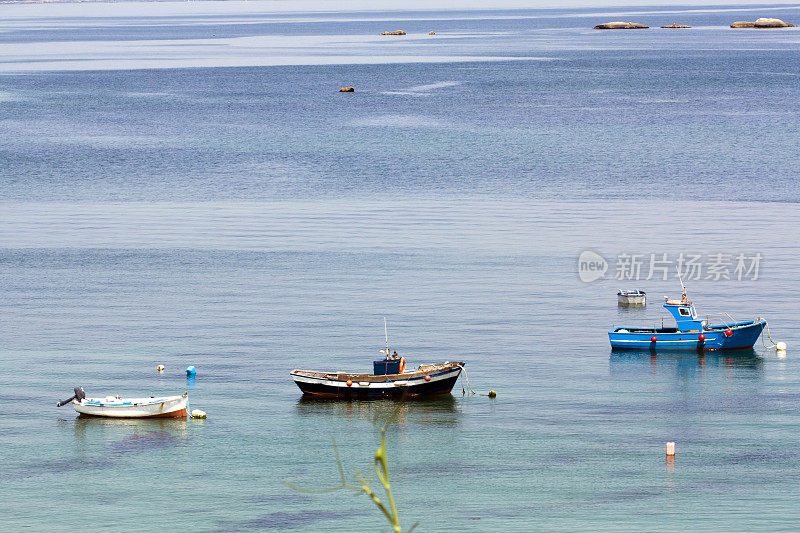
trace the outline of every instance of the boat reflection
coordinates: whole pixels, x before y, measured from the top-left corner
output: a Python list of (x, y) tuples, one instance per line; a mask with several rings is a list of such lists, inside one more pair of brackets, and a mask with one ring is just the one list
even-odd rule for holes
[(726, 372), (726, 377), (732, 377), (734, 370), (739, 375), (759, 375), (763, 369), (763, 359), (755, 349), (751, 348), (744, 349), (719, 351), (671, 351), (637, 350), (611, 351), (610, 366), (611, 373), (630, 373), (633, 368), (647, 368), (650, 374), (673, 370), (682, 374), (696, 373), (701, 374), (705, 371), (715, 371), (722, 370)]
[(420, 398), (409, 400), (399, 400), (383, 399), (351, 401), (334, 399), (321, 399), (305, 396), (301, 397), (297, 402), (296, 409), (299, 415), (304, 416), (331, 415), (354, 420), (367, 420), (380, 425), (391, 420), (401, 425), (412, 423), (421, 425), (436, 426), (452, 426), (460, 423), (460, 404), (451, 394), (427, 398)]
[(618, 320), (622, 322), (631, 318), (636, 319), (642, 319), (643, 316), (646, 309), (646, 307), (642, 305), (619, 305), (617, 308), (617, 314)]
[(171, 419), (164, 418), (136, 419), (121, 419), (85, 416), (81, 415), (75, 418), (74, 425), (76, 439), (79, 444), (90, 444), (100, 442), (108, 443), (114, 452), (122, 453), (185, 446), (188, 437), (187, 420), (183, 418)]

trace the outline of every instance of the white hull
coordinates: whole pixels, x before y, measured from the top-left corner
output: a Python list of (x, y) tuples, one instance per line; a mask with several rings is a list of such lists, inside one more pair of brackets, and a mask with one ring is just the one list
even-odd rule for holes
[(81, 401), (73, 400), (72, 404), (76, 412), (84, 415), (119, 418), (144, 418), (167, 417), (174, 418), (187, 417), (188, 391), (182, 395), (166, 397), (130, 398), (107, 397), (103, 398), (85, 398)]
[(646, 293), (618, 293), (618, 305), (646, 305)]

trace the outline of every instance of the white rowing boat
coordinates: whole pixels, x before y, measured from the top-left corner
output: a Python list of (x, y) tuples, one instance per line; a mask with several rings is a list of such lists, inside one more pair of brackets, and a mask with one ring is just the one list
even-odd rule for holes
[(618, 296), (618, 305), (625, 306), (642, 306), (646, 305), (646, 292), (639, 290), (627, 290), (619, 289), (617, 294)]
[(187, 417), (188, 391), (176, 396), (136, 398), (122, 398), (118, 395), (99, 398), (87, 398), (82, 388), (78, 386), (75, 390), (75, 396), (58, 404), (60, 406), (70, 402), (76, 411), (82, 415), (103, 417), (122, 418), (183, 418)]

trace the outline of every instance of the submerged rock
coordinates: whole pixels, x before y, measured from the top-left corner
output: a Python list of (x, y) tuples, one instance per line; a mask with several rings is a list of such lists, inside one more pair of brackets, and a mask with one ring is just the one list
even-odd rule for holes
[(792, 27), (796, 25), (784, 22), (780, 19), (774, 18), (758, 18), (754, 23), (754, 28), (771, 28)]
[(661, 28), (675, 29), (682, 28), (691, 28), (691, 26), (680, 24), (671, 24), (669, 25), (661, 26)]
[(738, 21), (731, 23), (730, 27), (733, 28), (752, 28), (756, 25), (755, 24), (754, 22), (741, 21)]
[(649, 27), (645, 25), (637, 23), (627, 22), (623, 22), (615, 21), (601, 24), (594, 27), (594, 29), (648, 29)]
[(397, 31), (384, 32), (379, 35), (398, 35), (396, 36), (406, 35), (406, 32), (402, 30), (395, 30)]
[(339, 89), (339, 92), (354, 92), (354, 87), (350, 86), (346, 87), (343, 87)]

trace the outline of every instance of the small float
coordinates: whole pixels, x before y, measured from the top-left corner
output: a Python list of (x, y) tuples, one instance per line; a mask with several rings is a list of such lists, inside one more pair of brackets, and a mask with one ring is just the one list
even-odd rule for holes
[(623, 306), (642, 306), (646, 305), (646, 292), (639, 290), (630, 290), (618, 289), (618, 305)]
[(100, 398), (87, 398), (82, 387), (76, 387), (74, 396), (57, 404), (59, 407), (71, 403), (76, 412), (88, 416), (119, 418), (187, 418), (188, 391), (181, 395), (162, 397), (130, 398), (122, 398), (117, 395), (113, 395)]
[(612, 349), (667, 350), (719, 350), (752, 348), (767, 324), (761, 317), (751, 321), (737, 322), (733, 320), (714, 325), (710, 324), (708, 318), (702, 319), (698, 316), (694, 306), (687, 296), (684, 286), (680, 300), (671, 300), (665, 297), (664, 307), (676, 321), (676, 327), (664, 327), (662, 322), (662, 328), (620, 327), (610, 330), (608, 334)]

